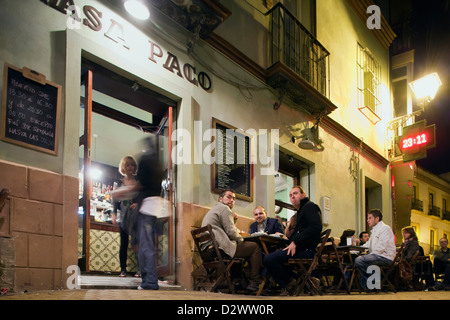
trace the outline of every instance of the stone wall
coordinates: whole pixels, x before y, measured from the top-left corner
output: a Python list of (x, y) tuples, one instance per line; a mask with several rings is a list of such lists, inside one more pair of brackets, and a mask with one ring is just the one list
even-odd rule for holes
[(0, 189), (6, 188), (10, 190), (10, 195), (4, 208), (0, 213), (2, 223), (0, 227), (0, 250), (1, 255), (0, 278), (0, 286), (5, 287), (15, 292), (43, 290), (50, 290), (64, 288), (67, 279), (66, 270), (69, 265), (77, 265), (77, 237), (78, 221), (77, 217), (78, 199), (78, 179), (31, 167), (24, 166), (9, 162), (0, 161)]

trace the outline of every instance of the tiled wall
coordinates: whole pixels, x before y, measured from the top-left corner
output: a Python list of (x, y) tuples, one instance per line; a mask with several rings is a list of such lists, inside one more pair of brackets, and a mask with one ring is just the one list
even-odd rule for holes
[(8, 244), (8, 254), (11, 258), (4, 273), (8, 275), (0, 278), (0, 285), (5, 285), (10, 289), (18, 292), (26, 290), (30, 291), (56, 289), (64, 288), (67, 278), (71, 274), (66, 274), (67, 266), (72, 265), (77, 265), (77, 239), (78, 219), (77, 215), (78, 201), (78, 179), (35, 168), (20, 165), (0, 160), (0, 189), (5, 188), (10, 189), (10, 196), (5, 207), (0, 214), (6, 222), (2, 224), (0, 231), (0, 240), (2, 244)]
[[(120, 261), (119, 257), (120, 243), (120, 233), (116, 232), (91, 229), (90, 232), (90, 254), (89, 269), (90, 271), (109, 272), (120, 272)], [(132, 250), (130, 243), (127, 252), (127, 272), (137, 272), (137, 264), (135, 255)], [(80, 227), (78, 235), (78, 255), (82, 257), (82, 247), (83, 243), (82, 234), (82, 230)]]

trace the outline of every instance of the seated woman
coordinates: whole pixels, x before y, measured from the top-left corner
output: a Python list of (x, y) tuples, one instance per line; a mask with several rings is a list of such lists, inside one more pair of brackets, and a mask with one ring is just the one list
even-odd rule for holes
[[(402, 227), (402, 232), (405, 245), (403, 251), (403, 255), (406, 261), (411, 262), (411, 260), (417, 251), (419, 250), (418, 256), (424, 256), (424, 252), (423, 248), (419, 245), (418, 238), (415, 231), (413, 227), (408, 226), (403, 228)], [(420, 264), (413, 264), (413, 283), (419, 283), (421, 275), (425, 281), (427, 290), (434, 290), (435, 282), (431, 270), (431, 261), (427, 260)]]

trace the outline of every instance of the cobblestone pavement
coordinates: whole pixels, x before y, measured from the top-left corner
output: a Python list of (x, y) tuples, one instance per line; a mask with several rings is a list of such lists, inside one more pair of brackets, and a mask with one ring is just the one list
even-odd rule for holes
[(179, 290), (160, 290), (156, 291), (150, 290), (122, 289), (82, 289), (78, 290), (45, 291), (24, 293), (11, 293), (6, 295), (0, 296), (0, 301), (9, 300), (230, 300), (251, 300), (256, 301), (287, 300), (390, 300), (450, 300), (450, 291), (416, 292), (380, 293), (363, 294), (353, 293), (350, 295), (345, 294), (333, 295), (328, 294), (321, 296), (305, 296), (291, 297), (265, 296), (257, 297), (253, 295), (245, 295), (216, 293)]

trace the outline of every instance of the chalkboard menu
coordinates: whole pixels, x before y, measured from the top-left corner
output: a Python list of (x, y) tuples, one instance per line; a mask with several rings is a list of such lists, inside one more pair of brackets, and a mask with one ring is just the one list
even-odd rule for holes
[(216, 119), (213, 119), (213, 129), (215, 129), (215, 161), (212, 165), (212, 188), (214, 192), (219, 193), (225, 189), (234, 189), (237, 198), (249, 201), (253, 201), (253, 189), (252, 185), (253, 179), (253, 166), (250, 162), (250, 145), (251, 141), (250, 137), (238, 131), (234, 128)]
[(61, 86), (45, 80), (45, 76), (27, 68), (22, 70), (11, 65), (5, 63), (4, 70), (2, 102), (1, 140), (37, 150), (55, 155), (57, 154), (58, 140), (58, 130), (60, 103)]

